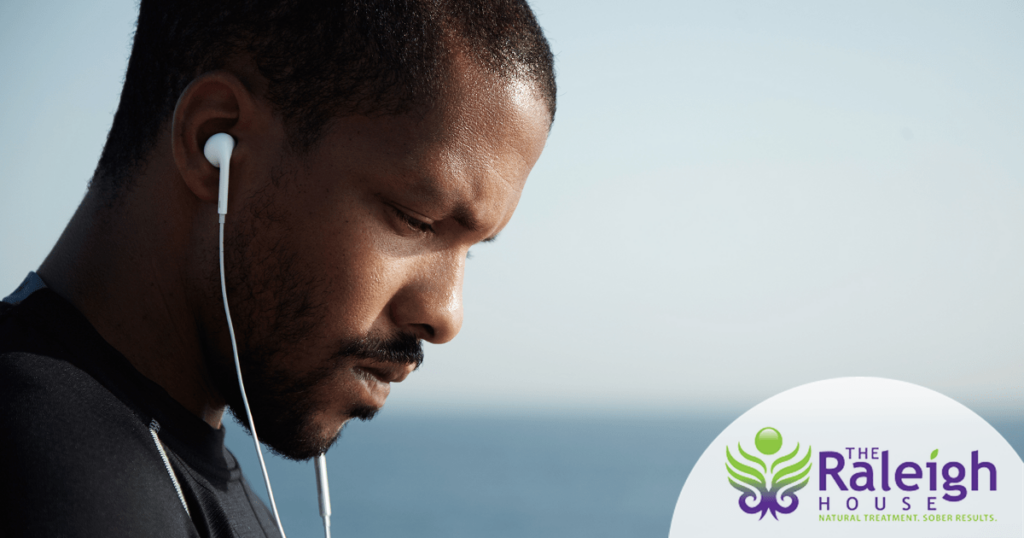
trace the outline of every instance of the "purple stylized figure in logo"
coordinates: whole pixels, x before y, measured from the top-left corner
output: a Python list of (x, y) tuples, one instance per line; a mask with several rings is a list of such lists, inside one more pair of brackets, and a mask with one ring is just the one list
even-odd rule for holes
[[(798, 508), (799, 502), (795, 492), (807, 485), (811, 468), (811, 446), (805, 456), (797, 463), (783, 467), (776, 472), (777, 467), (794, 459), (800, 451), (799, 443), (791, 453), (775, 459), (769, 468), (762, 459), (745, 452), (739, 443), (737, 446), (739, 454), (751, 465), (747, 465), (734, 458), (727, 447), (726, 451), (727, 459), (726, 465), (730, 484), (742, 493), (739, 499), (739, 507), (748, 514), (761, 513), (759, 520), (769, 511), (777, 521), (777, 514), (789, 514)], [(755, 437), (755, 447), (764, 456), (770, 456), (778, 452), (782, 446), (782, 435), (776, 428), (767, 427), (760, 430)]]

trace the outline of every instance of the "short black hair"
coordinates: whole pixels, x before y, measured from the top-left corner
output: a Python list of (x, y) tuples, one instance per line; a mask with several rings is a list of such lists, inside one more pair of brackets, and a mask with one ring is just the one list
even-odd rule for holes
[(554, 118), (556, 95), (553, 56), (537, 20), (524, 0), (142, 0), (120, 102), (91, 187), (102, 189), (108, 200), (129, 189), (131, 176), (141, 167), (185, 87), (202, 73), (221, 68), (234, 58), (249, 57), (267, 82), (266, 97), (284, 119), (291, 147), (302, 152), (313, 146), (331, 119), (340, 115), (397, 115), (430, 105), (442, 90), (453, 50), (461, 51), (486, 70), (508, 79), (524, 78), (532, 82)]

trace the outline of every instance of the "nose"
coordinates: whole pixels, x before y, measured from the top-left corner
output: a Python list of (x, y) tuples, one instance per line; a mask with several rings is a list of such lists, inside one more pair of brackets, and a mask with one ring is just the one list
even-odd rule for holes
[(393, 299), (390, 311), (394, 322), (402, 332), (410, 333), (423, 340), (436, 344), (448, 342), (456, 336), (461, 328), (463, 315), (462, 304), (462, 288), (465, 263), (465, 255), (450, 255), (438, 253), (431, 253), (429, 262), (416, 264), (411, 276), (405, 285)]

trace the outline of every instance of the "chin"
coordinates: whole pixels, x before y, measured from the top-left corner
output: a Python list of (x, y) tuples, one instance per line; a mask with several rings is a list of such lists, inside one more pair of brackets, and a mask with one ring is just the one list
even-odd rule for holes
[[(324, 421), (322, 412), (311, 412), (309, 408), (292, 409), (283, 411), (279, 408), (273, 409), (258, 409), (254, 404), (253, 411), (260, 441), (266, 445), (275, 453), (288, 459), (299, 461), (308, 460), (326, 452), (337, 442), (345, 425), (353, 419), (364, 421), (370, 420), (379, 412), (379, 408), (367, 406), (354, 406), (345, 413), (340, 421), (334, 418)], [(248, 430), (248, 422), (242, 407), (230, 406), (236, 421)]]

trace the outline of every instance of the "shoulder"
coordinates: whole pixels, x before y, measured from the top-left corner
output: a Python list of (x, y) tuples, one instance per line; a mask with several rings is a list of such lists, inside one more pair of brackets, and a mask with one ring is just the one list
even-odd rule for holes
[(86, 352), (70, 334), (72, 329), (52, 319), (50, 324), (41, 324), (38, 318), (49, 314), (45, 309), (0, 303), (0, 427), (6, 432), (17, 432), (16, 446), (26, 445), (37, 438), (45, 438), (51, 446), (61, 444), (61, 440), (73, 435), (86, 439), (107, 437), (114, 432), (123, 433), (144, 428), (138, 417), (119, 399), (77, 363)]
[(40, 354), (21, 352), (1, 352), (0, 357), (0, 431), (4, 431), (4, 442), (0, 444), (0, 475), (5, 488), (15, 493), (10, 502), (0, 504), (0, 516), (5, 522), (5, 527), (25, 536), (63, 535), (141, 536), (162, 534), (178, 526), (185, 536), (190, 525), (179, 504), (147, 427), (130, 409), (89, 375), (66, 361)]
[(88, 374), (67, 361), (45, 355), (26, 352), (0, 352), (0, 427), (3, 431), (20, 433), (19, 440), (27, 440), (37, 437), (56, 438), (52, 441), (59, 444), (59, 439), (78, 434), (91, 439), (111, 428), (120, 431), (141, 428), (139, 420), (125, 405)]

